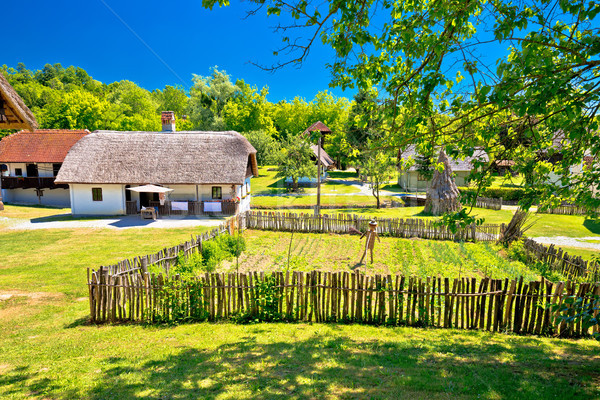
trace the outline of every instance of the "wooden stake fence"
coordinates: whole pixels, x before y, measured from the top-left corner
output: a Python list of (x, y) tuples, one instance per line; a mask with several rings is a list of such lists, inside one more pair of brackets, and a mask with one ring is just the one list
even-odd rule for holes
[(524, 239), (524, 246), (529, 255), (532, 260), (536, 260), (548, 265), (552, 269), (560, 272), (566, 277), (570, 279), (580, 278), (592, 282), (596, 282), (600, 281), (600, 269), (597, 263), (588, 261), (579, 256), (571, 256), (561, 248), (557, 248), (553, 245), (548, 246), (538, 243), (531, 239)]
[[(244, 214), (245, 226), (250, 229), (317, 233), (348, 233), (353, 229), (363, 232), (368, 229), (369, 218), (363, 216), (347, 214), (327, 215), (320, 215), (271, 212), (258, 212), (250, 211)], [(500, 225), (472, 225), (464, 229), (460, 229), (458, 233), (452, 233), (446, 227), (436, 225), (433, 220), (392, 218), (378, 220), (377, 232), (382, 235), (405, 238), (410, 238), (414, 237), (437, 240), (474, 241), (494, 241), (499, 237)]]
[[(282, 321), (331, 322), (424, 326), (536, 334), (552, 334), (557, 332), (556, 315), (547, 305), (561, 303), (566, 296), (600, 294), (600, 284), (564, 282), (555, 283), (545, 280), (526, 282), (522, 280), (461, 278), (455, 279), (432, 277), (425, 278), (385, 275), (366, 276), (358, 272), (297, 271), (266, 273), (209, 273), (193, 278), (183, 279), (178, 275), (171, 277), (146, 273), (110, 274), (106, 268), (88, 271), (91, 321), (95, 323), (126, 321), (148, 322), (213, 321), (245, 316), (252, 318), (263, 318), (268, 315)], [(562, 336), (575, 337), (590, 333), (578, 323), (558, 327)]]
[(495, 198), (477, 197), (476, 202), (476, 207), (481, 208), (483, 208), (495, 210), (501, 210), (503, 202), (502, 198)]

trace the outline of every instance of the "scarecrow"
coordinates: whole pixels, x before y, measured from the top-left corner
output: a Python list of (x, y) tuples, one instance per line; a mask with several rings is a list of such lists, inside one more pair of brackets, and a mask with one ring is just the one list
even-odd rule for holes
[(359, 264), (362, 264), (364, 259), (367, 254), (367, 251), (370, 250), (371, 258), (371, 263), (373, 263), (373, 251), (376, 237), (380, 243), (380, 239), (376, 231), (377, 221), (371, 220), (369, 223), (369, 230), (365, 232), (360, 236), (359, 240), (366, 235), (366, 239), (365, 248), (361, 259)]

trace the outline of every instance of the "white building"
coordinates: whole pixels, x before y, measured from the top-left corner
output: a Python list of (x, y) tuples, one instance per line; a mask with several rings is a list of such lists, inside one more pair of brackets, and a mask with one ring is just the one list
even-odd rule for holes
[[(76, 215), (112, 215), (135, 214), (143, 207), (156, 207), (161, 215), (196, 214), (222, 214), (231, 215), (249, 210), (251, 194), (250, 178), (258, 175), (256, 151), (245, 137), (234, 131), (218, 132), (189, 131), (185, 132), (137, 132), (95, 131), (79, 141), (69, 152), (55, 182), (69, 185), (72, 213)], [(138, 192), (126, 189), (148, 184), (157, 185), (172, 189), (166, 196), (151, 192)]]
[[(467, 157), (464, 159), (455, 159), (448, 157), (454, 176), (455, 182), (457, 186), (468, 186), (467, 178), (473, 169), (473, 160), (478, 160), (487, 162), (489, 159), (488, 155), (481, 149), (477, 149), (472, 157)], [(405, 190), (410, 191), (426, 191), (432, 178), (420, 172), (416, 163), (408, 168), (403, 169), (399, 168), (398, 185)], [(399, 155), (399, 161), (406, 162), (410, 160), (416, 161), (419, 156), (414, 145), (408, 145)]]
[(0, 142), (0, 166), (2, 190), (2, 197), (5, 202), (28, 204), (36, 204), (67, 207), (71, 206), (68, 185), (59, 185), (55, 183), (55, 178), (68, 152), (75, 143), (88, 134), (89, 130), (77, 130), (41, 129), (33, 131), (21, 131), (3, 138)]

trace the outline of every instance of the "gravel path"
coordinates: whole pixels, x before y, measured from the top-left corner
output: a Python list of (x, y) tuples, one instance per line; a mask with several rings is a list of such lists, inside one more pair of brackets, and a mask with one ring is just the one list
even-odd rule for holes
[(531, 238), (539, 243), (548, 245), (553, 244), (558, 247), (568, 246), (572, 247), (576, 247), (585, 248), (596, 250), (600, 250), (600, 236), (582, 237), (575, 238), (560, 236), (554, 237), (537, 237)]
[(11, 220), (6, 217), (9, 229), (29, 230), (36, 229), (55, 229), (98, 228), (120, 229), (139, 228), (183, 228), (199, 226), (217, 226), (226, 220), (224, 217), (216, 217), (212, 218), (204, 217), (195, 217), (189, 216), (182, 218), (160, 218), (155, 221), (151, 219), (142, 219), (138, 216), (129, 216), (109, 218), (71, 220), (69, 214), (64, 216), (65, 220), (60, 220), (56, 221), (57, 216), (46, 218), (41, 218), (30, 220)]

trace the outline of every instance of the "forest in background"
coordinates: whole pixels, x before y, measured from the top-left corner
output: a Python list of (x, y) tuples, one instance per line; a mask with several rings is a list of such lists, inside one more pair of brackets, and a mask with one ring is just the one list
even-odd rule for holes
[(147, 90), (128, 80), (110, 83), (104, 83), (94, 79), (83, 68), (72, 66), (64, 67), (60, 64), (46, 64), (43, 69), (33, 71), (20, 62), (15, 68), (4, 65), (0, 69), (36, 117), (40, 128), (136, 131), (161, 131), (160, 112), (166, 110), (175, 111), (177, 130), (234, 130), (246, 135), (261, 154), (273, 153), (268, 149), (303, 131), (319, 119), (334, 131), (324, 146), (330, 155), (338, 160), (349, 150), (345, 132), (351, 103), (348, 99), (334, 96), (326, 90), (320, 92), (310, 101), (297, 97), (290, 101), (271, 102), (267, 100), (268, 86), (260, 88), (247, 84), (242, 78), (233, 82), (226, 72), (213, 67), (209, 76), (193, 75), (193, 84), (189, 91), (179, 86), (166, 86), (162, 89)]

